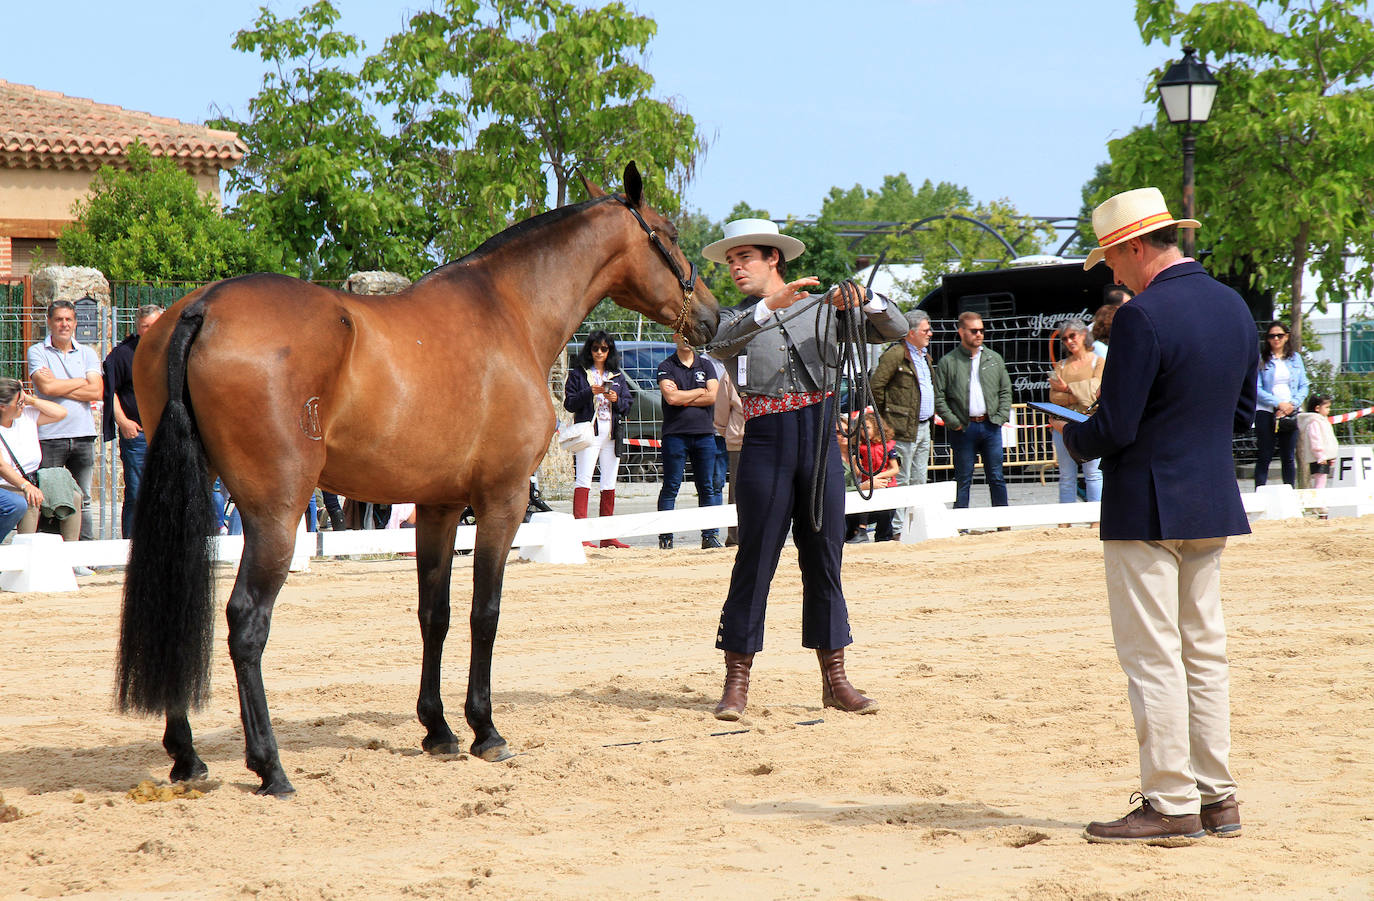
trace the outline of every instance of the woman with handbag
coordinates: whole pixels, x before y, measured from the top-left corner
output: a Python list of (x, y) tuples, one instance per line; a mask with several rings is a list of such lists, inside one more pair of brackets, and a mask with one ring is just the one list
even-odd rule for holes
[(46, 508), (59, 519), (62, 536), (67, 541), (79, 541), (81, 496), (74, 480), (64, 468), (56, 467), (66, 478), (54, 477), (60, 484), (45, 495), (40, 486), (40, 467), (41, 455), (37, 427), (58, 421), (66, 416), (66, 410), (53, 401), (41, 399), (25, 391), (18, 379), (0, 379), (0, 440), (4, 445), (4, 465), (0, 466), (1, 488), (6, 490), (3, 500), (8, 505), (22, 495), (26, 508), (17, 522), (19, 534), (36, 532), (41, 509)]
[(1257, 451), (1254, 482), (1256, 488), (1266, 485), (1270, 463), (1277, 447), (1280, 459), (1283, 483), (1296, 487), (1297, 414), (1307, 396), (1309, 386), (1302, 357), (1293, 351), (1290, 333), (1281, 322), (1270, 322), (1260, 352), (1260, 370), (1258, 376), (1258, 397), (1255, 424)]
[[(587, 339), (568, 375), (565, 385), (564, 408), (573, 413), (575, 424), (588, 423), (591, 431), (588, 444), (574, 452), (575, 474), (573, 513), (575, 518), (587, 518), (593, 467), (600, 466), (600, 493), (599, 516), (610, 516), (614, 512), (616, 479), (619, 462), (615, 444), (621, 433), (621, 420), (629, 412), (633, 395), (625, 376), (619, 367), (619, 356), (613, 339), (603, 330), (595, 330)], [(627, 548), (627, 544), (612, 538), (601, 540), (600, 547)], [(586, 546), (595, 547), (594, 542), (584, 542)], [(581, 431), (587, 426), (576, 426)]]
[[(1086, 323), (1076, 318), (1061, 322), (1058, 329), (1066, 354), (1065, 358), (1054, 367), (1050, 377), (1049, 401), (1086, 414), (1097, 401), (1105, 359), (1093, 353), (1094, 340)], [(1059, 472), (1059, 503), (1073, 503), (1077, 501), (1077, 482), (1080, 466), (1069, 453), (1059, 432), (1051, 430)], [(1094, 459), (1081, 464), (1088, 503), (1100, 501), (1102, 488), (1101, 460)]]

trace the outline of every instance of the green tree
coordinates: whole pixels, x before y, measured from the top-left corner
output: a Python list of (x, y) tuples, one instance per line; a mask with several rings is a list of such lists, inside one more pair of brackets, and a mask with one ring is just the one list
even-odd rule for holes
[[(1192, 45), (1213, 62), (1220, 85), (1210, 120), (1199, 129), (1196, 204), (1202, 224), (1197, 243), (1211, 253), (1207, 263), (1214, 272), (1249, 272), (1256, 288), (1273, 290), (1286, 304), (1294, 338), (1302, 335), (1303, 270), (1308, 265), (1322, 277), (1316, 291), (1318, 309), (1345, 293), (1374, 288), (1374, 119), (1374, 23), (1358, 12), (1362, 5), (1338, 0), (1260, 0), (1252, 5), (1235, 2), (1199, 2), (1182, 12), (1174, 0), (1137, 0), (1136, 15), (1143, 39)], [(1161, 112), (1153, 123), (1110, 143), (1111, 168), (1088, 200), (1095, 204), (1116, 191), (1148, 184), (1159, 185), (1178, 209), (1179, 128), (1168, 123)]]
[[(1051, 226), (1019, 212), (1006, 200), (978, 204), (967, 189), (944, 181), (936, 185), (927, 179), (918, 190), (914, 188), (905, 173), (885, 176), (881, 188), (875, 191), (856, 185), (846, 191), (834, 186), (822, 203), (821, 223), (861, 221), (889, 224), (885, 229), (863, 239), (854, 250), (872, 258), (884, 252), (886, 262), (917, 261), (923, 265), (921, 275), (911, 279), (896, 279), (896, 286), (912, 298), (919, 298), (939, 284), (942, 275), (950, 271), (986, 268), (1004, 263), (1013, 256), (1036, 252), (1056, 235)], [(998, 230), (1015, 249), (1014, 255), (987, 228)]]
[(587, 11), (558, 0), (447, 0), (415, 16), (375, 54), (360, 59), (365, 48), (355, 37), (336, 29), (340, 14), (328, 0), (317, 0), (293, 18), (280, 19), (264, 8), (252, 28), (239, 32), (234, 47), (258, 54), (270, 68), (244, 122), (221, 120), (215, 125), (238, 131), (250, 150), (229, 184), (239, 197), (236, 214), (285, 250), (306, 277), (339, 277), (354, 269), (384, 268), (415, 276), (437, 262), (459, 256), (512, 223), (578, 197), (577, 170), (614, 191), (626, 161), (638, 162), (655, 205), (669, 214), (677, 210), (680, 190), (704, 144), (689, 116), (649, 96), (654, 80), (631, 58), (645, 49), (657, 26), (618, 3)]
[(630, 13), (622, 2), (585, 10), (561, 0), (447, 0), (442, 14), (412, 18), (410, 40), (452, 48), (444, 64), (448, 73), (466, 86), (464, 109), (472, 122), (481, 124), (449, 161), (448, 177), (441, 189), (453, 211), (438, 243), (453, 256), (517, 220), (583, 197), (578, 173), (615, 191), (626, 163), (634, 159), (645, 177), (646, 193), (658, 209), (671, 216), (680, 208), (680, 193), (706, 144), (690, 115), (651, 95), (655, 80), (634, 59), (645, 50), (658, 28), (651, 19)]
[[(364, 47), (356, 37), (334, 29), (340, 15), (328, 0), (318, 0), (294, 18), (280, 19), (264, 6), (252, 28), (239, 31), (233, 46), (240, 51), (257, 53), (269, 67), (259, 94), (249, 101), (249, 121), (218, 120), (211, 125), (237, 131), (249, 149), (243, 164), (229, 174), (229, 187), (238, 194), (234, 214), (267, 240), (281, 247), (287, 266), (305, 278), (341, 278), (358, 269), (389, 269), (414, 277), (431, 266), (427, 251), (434, 229), (421, 201), (417, 182), (434, 173), (433, 154), (419, 152), (418, 141), (441, 143), (446, 135), (442, 126), (456, 127), (452, 117), (440, 117), (434, 127), (387, 136), (373, 112), (374, 91), (348, 64)], [(393, 87), (390, 99), (398, 104), (398, 114), (415, 113), (402, 89)]]
[(217, 199), (199, 192), (195, 179), (167, 158), (155, 158), (144, 144), (135, 142), (127, 152), (127, 170), (106, 166), (97, 171), (87, 197), (74, 204), (75, 222), (58, 236), (58, 252), (68, 265), (90, 266), (116, 281), (206, 281), (276, 267), (278, 260), (256, 235), (221, 215)]

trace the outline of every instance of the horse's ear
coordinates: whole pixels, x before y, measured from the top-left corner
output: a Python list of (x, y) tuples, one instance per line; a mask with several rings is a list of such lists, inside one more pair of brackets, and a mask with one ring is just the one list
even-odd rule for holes
[(624, 183), (626, 196), (632, 206), (637, 207), (642, 204), (642, 179), (635, 163), (631, 161), (627, 165), (624, 171)]
[(581, 169), (577, 169), (577, 174), (586, 191), (589, 198), (596, 198), (605, 196), (606, 192), (603, 188), (590, 180)]

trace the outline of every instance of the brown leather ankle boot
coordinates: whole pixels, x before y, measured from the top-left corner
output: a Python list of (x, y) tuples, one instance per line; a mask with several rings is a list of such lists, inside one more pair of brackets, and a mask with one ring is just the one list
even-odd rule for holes
[(754, 655), (724, 651), (726, 672), (723, 695), (714, 712), (715, 719), (727, 721), (738, 721), (746, 706), (751, 667)]
[(878, 703), (873, 699), (866, 697), (852, 686), (845, 675), (844, 666), (844, 648), (830, 650), (818, 648), (817, 653), (821, 671), (823, 688), (822, 695), (823, 706), (836, 708), (849, 712), (862, 714), (877, 713)]

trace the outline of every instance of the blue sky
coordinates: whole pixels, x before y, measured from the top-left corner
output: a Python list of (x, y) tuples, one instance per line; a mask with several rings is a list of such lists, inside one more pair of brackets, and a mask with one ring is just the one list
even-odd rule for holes
[[(1106, 155), (1106, 142), (1154, 116), (1150, 71), (1180, 55), (1179, 46), (1143, 46), (1134, 22), (1133, 0), (1079, 0), (1042, 4), (1013, 0), (744, 0), (627, 0), (660, 25), (645, 65), (657, 80), (657, 95), (675, 98), (697, 121), (712, 143), (687, 194), (688, 205), (720, 220), (741, 199), (778, 217), (814, 215), (830, 186), (879, 186), (883, 175), (905, 171), (916, 185), (926, 178), (965, 185), (979, 201), (1006, 198), (1027, 214), (1053, 216), (1077, 214), (1082, 184)], [(236, 30), (250, 26), (263, 4), (282, 17), (293, 15), (305, 2), (142, 0), (135, 4), (66, 0), (55, 5), (9, 2), (6, 45), (0, 53), (0, 78), (197, 123), (222, 111), (242, 115), (262, 82), (263, 63), (230, 47)], [(334, 0), (343, 17), (339, 25), (377, 49), (421, 4)]]

